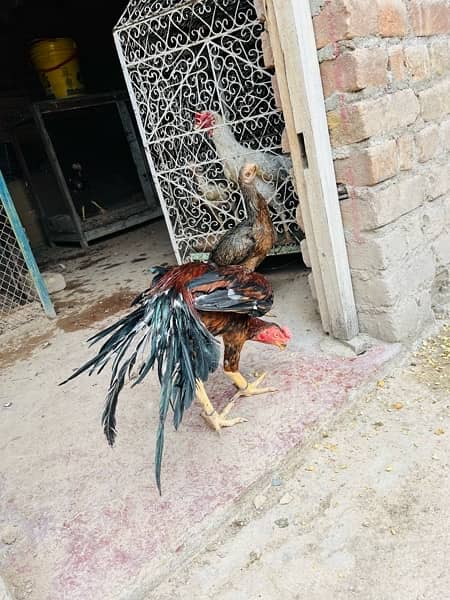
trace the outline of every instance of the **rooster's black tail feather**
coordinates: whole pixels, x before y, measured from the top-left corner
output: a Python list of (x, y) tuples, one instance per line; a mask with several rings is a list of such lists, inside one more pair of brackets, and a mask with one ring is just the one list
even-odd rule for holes
[(195, 396), (197, 379), (206, 381), (210, 373), (219, 366), (219, 345), (184, 299), (182, 295), (171, 290), (159, 291), (139, 300), (140, 304), (135, 310), (112, 325), (90, 338), (92, 344), (109, 336), (95, 356), (73, 373), (63, 384), (89, 369), (89, 375), (95, 371), (100, 372), (112, 359), (111, 378), (102, 419), (104, 432), (110, 445), (114, 444), (116, 433), (116, 410), (118, 398), (127, 378), (131, 375), (138, 359), (142, 361), (134, 385), (139, 384), (156, 364), (159, 381), (161, 385), (159, 423), (156, 445), (155, 467), (156, 483), (161, 493), (161, 466), (164, 442), (164, 426), (169, 407), (173, 409), (173, 421), (176, 429), (180, 425), (185, 409), (189, 408)]

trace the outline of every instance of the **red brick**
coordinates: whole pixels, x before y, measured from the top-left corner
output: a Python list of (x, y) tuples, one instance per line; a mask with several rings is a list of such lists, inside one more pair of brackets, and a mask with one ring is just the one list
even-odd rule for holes
[(428, 36), (436, 34), (445, 34), (450, 32), (450, 5), (448, 0), (411, 0), (410, 7), (411, 22), (414, 33), (419, 36)]
[(398, 153), (399, 167), (402, 171), (411, 169), (414, 165), (415, 157), (415, 146), (414, 139), (413, 135), (409, 134), (405, 134), (397, 139), (397, 149)]
[(363, 188), (357, 191), (356, 197), (340, 203), (344, 227), (351, 228), (353, 213), (357, 210), (359, 226), (363, 230), (373, 230), (395, 221), (401, 216), (414, 210), (424, 202), (425, 186), (426, 182), (424, 176), (415, 176), (399, 181), (394, 180), (386, 187)]
[(378, 0), (378, 28), (379, 32), (382, 37), (401, 37), (405, 35), (407, 31), (407, 13), (405, 3), (401, 0)]
[(325, 61), (320, 65), (325, 98), (337, 91), (357, 91), (370, 86), (381, 86), (386, 84), (387, 80), (387, 56), (385, 50), (381, 48), (374, 48), (370, 49), (358, 49), (354, 51), (343, 54), (334, 60)]
[[(423, 241), (423, 236), (421, 228), (422, 221), (414, 216), (410, 219), (406, 217), (401, 221), (401, 227), (395, 226), (380, 227), (375, 231), (369, 231), (359, 239), (355, 238), (353, 232), (360, 230), (360, 217), (365, 217), (357, 203), (353, 203), (353, 207), (348, 212), (347, 217), (343, 218), (344, 228), (347, 244), (349, 263), (352, 269), (386, 269), (395, 261), (403, 261), (407, 255), (420, 247)], [(378, 190), (373, 189), (374, 197), (378, 196)], [(351, 201), (346, 200), (340, 203), (342, 213), (342, 205)], [(372, 197), (370, 189), (368, 198)], [(420, 200), (423, 201), (423, 193)], [(395, 187), (396, 184), (387, 188)]]
[(427, 191), (428, 200), (433, 200), (447, 193), (450, 188), (450, 165), (445, 164), (443, 165), (437, 165), (430, 167), (427, 171), (428, 184)]
[(261, 40), (264, 66), (269, 69), (274, 68), (274, 60), (272, 48), (270, 38), (268, 32), (264, 31), (261, 34)]
[(425, 121), (432, 121), (439, 120), (450, 112), (450, 80), (448, 79), (435, 84), (434, 86), (419, 92), (419, 98), (422, 116)]
[(413, 91), (409, 89), (385, 95), (374, 100), (364, 100), (328, 113), (328, 124), (333, 145), (338, 146), (352, 143), (385, 133), (391, 133), (397, 129), (405, 127), (415, 121), (419, 112), (419, 104)]
[(440, 124), (440, 128), (441, 140), (443, 145), (446, 150), (450, 150), (450, 119), (449, 119)]
[(377, 33), (378, 26), (377, 19), (377, 7), (375, 2), (364, 0), (333, 0), (325, 4), (320, 14), (314, 17), (313, 21), (315, 32), (317, 48), (321, 48), (329, 44), (340, 40), (349, 39), (356, 37), (365, 37)]
[(432, 71), (434, 75), (440, 76), (450, 72), (450, 40), (446, 39), (447, 40), (438, 40), (432, 42), (429, 49)]
[(416, 144), (418, 152), (418, 156), (419, 162), (426, 162), (435, 156), (439, 148), (439, 128), (434, 124), (427, 126), (418, 133), (416, 135)]
[(447, 269), (450, 262), (450, 230), (447, 230), (433, 243), (432, 248), (433, 254), (438, 265), (445, 266)]
[(389, 48), (389, 68), (395, 81), (402, 81), (406, 79), (407, 75), (407, 71), (405, 63), (405, 58), (403, 48), (400, 44)]
[(405, 61), (409, 74), (414, 81), (420, 81), (429, 78), (431, 74), (431, 65), (427, 47), (423, 45), (418, 46), (408, 46), (404, 48)]
[(393, 177), (399, 171), (398, 162), (397, 147), (395, 141), (389, 141), (382, 144), (370, 147), (362, 152), (356, 152), (347, 158), (335, 161), (336, 182), (355, 186), (361, 186), (372, 185)]

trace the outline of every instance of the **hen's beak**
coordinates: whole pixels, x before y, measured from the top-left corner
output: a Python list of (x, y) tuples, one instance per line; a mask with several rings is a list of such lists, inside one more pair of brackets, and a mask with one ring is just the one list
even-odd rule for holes
[(258, 177), (262, 179), (263, 177), (263, 173), (261, 169), (258, 165), (256, 165), (255, 174)]
[(286, 350), (287, 346), (287, 344), (285, 343), (279, 343), (278, 342), (277, 347), (282, 351)]

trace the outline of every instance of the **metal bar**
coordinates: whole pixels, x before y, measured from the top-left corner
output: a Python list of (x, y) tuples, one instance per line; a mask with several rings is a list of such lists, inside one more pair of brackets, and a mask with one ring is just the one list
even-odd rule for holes
[(122, 101), (116, 101), (117, 108), (132, 156), (137, 172), (145, 199), (150, 208), (154, 208), (157, 204), (155, 201), (155, 193), (150, 182), (149, 175), (149, 170), (146, 165), (137, 137), (134, 125), (125, 101), (121, 100)]
[(72, 197), (69, 190), (52, 142), (47, 130), (38, 106), (35, 103), (32, 107), (33, 116), (37, 127), (44, 145), (45, 150), (57, 180), (60, 190), (69, 210), (79, 237), (81, 248), (88, 249), (88, 244), (83, 231), (80, 219), (73, 203)]
[(30, 193), (32, 199), (36, 205), (39, 213), (40, 221), (44, 234), (44, 236), (48, 245), (52, 246), (53, 244), (51, 240), (43, 205), (38, 194), (32, 184), (32, 178), (24, 155), (16, 133), (14, 133), (12, 137), (12, 142), (25, 182), (26, 186)]
[(57, 316), (51, 299), (46, 286), (36, 262), (25, 231), (22, 225), (2, 173), (0, 170), (0, 198), (13, 230), (24, 259), (32, 278), (37, 292), (45, 312), (48, 317), (53, 318)]
[[(173, 12), (178, 9), (182, 8), (199, 1), (197, 0), (186, 0), (183, 2), (180, 1), (176, 6), (175, 9), (172, 7), (168, 8), (158, 11), (158, 16), (164, 15)], [(147, 15), (138, 19), (134, 20), (123, 25), (116, 26), (113, 31), (113, 33), (120, 32), (125, 29), (131, 25), (139, 24), (150, 19)], [(127, 5), (119, 20), (119, 24), (122, 21), (128, 9), (128, 5)]]

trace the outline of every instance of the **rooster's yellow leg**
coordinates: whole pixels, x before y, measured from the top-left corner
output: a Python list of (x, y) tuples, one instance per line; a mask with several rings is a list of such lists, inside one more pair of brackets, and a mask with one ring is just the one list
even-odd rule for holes
[(223, 427), (228, 427), (248, 421), (246, 419), (238, 417), (231, 419), (227, 419), (226, 417), (235, 403), (230, 402), (220, 414), (214, 408), (207, 395), (203, 382), (197, 379), (196, 386), (196, 396), (203, 409), (202, 416), (211, 428), (218, 432)]
[(225, 370), (226, 375), (230, 378), (233, 383), (238, 389), (239, 391), (237, 395), (240, 396), (249, 396), (262, 394), (276, 392), (278, 388), (268, 387), (263, 388), (257, 386), (263, 381), (266, 376), (266, 373), (264, 373), (257, 378), (254, 382), (249, 382), (238, 372), (226, 372)]

